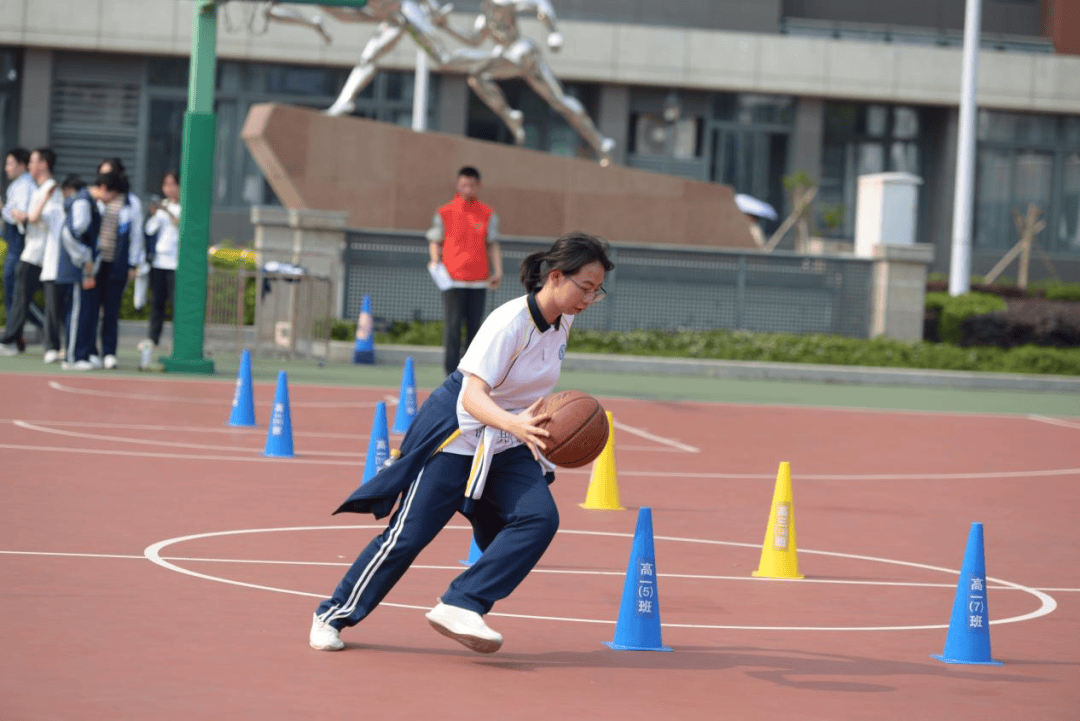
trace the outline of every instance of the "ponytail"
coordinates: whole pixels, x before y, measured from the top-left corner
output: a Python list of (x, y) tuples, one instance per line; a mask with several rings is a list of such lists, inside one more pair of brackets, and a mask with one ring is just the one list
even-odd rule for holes
[(537, 291), (543, 284), (544, 279), (541, 272), (543, 264), (547, 256), (547, 251), (537, 251), (526, 257), (522, 262), (520, 268), (520, 279), (522, 284), (525, 288), (527, 293), (531, 294)]
[(584, 266), (592, 262), (599, 262), (605, 271), (613, 270), (614, 264), (608, 259), (608, 244), (597, 237), (578, 231), (567, 234), (556, 240), (548, 251), (536, 251), (523, 260), (520, 267), (520, 279), (527, 292), (531, 294), (540, 289), (551, 271), (558, 270), (568, 276), (574, 275)]

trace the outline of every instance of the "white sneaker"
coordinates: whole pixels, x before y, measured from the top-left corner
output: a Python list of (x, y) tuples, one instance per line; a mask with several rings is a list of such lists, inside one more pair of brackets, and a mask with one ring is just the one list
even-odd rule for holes
[(56, 362), (59, 358), (59, 352), (56, 350), (47, 350), (44, 355), (44, 364), (50, 364)]
[(20, 352), (15, 344), (0, 344), (0, 356), (14, 357), (20, 354)]
[(109, 354), (104, 357), (103, 365), (105, 369), (112, 369), (116, 368), (118, 363), (116, 355)]
[(101, 357), (96, 355), (91, 354), (88, 361), (91, 365), (91, 369), (103, 369), (103, 363)]
[(499, 650), (503, 642), (503, 637), (487, 626), (480, 614), (470, 610), (445, 604), (441, 602), (425, 615), (432, 627), (440, 633), (459, 642), (477, 653), (493, 653)]
[(88, 371), (97, 369), (89, 360), (80, 360), (72, 363), (65, 362), (61, 365), (63, 370)]
[(313, 614), (313, 621), (309, 636), (309, 644), (313, 649), (323, 651), (338, 651), (344, 649), (345, 645), (340, 639), (338, 629), (327, 623), (320, 621), (317, 614)]

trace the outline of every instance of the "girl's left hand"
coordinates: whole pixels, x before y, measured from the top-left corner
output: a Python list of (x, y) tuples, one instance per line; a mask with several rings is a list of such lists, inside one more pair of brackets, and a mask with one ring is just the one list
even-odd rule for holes
[(534, 458), (539, 462), (542, 451), (546, 447), (542, 439), (551, 436), (547, 430), (538, 425), (544, 421), (550, 419), (550, 414), (546, 413), (536, 415), (537, 410), (544, 399), (542, 398), (536, 401), (528, 408), (514, 416), (514, 420), (507, 429), (512, 434), (528, 446)]

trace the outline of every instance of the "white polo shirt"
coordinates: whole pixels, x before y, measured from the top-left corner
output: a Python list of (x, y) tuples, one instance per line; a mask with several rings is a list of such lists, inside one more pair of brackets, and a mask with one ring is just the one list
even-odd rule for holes
[[(481, 326), (458, 365), (463, 374), (476, 376), (491, 387), (491, 397), (499, 407), (512, 413), (521, 412), (537, 400), (551, 393), (558, 381), (574, 315), (561, 315), (552, 325), (546, 322), (531, 294), (511, 300), (493, 311)], [(463, 402), (465, 387), (464, 382), (457, 401), (457, 415), (461, 434), (443, 450), (456, 454), (473, 455), (485, 426), (464, 410)], [(491, 451), (497, 453), (522, 443), (509, 432), (499, 432)]]
[[(21, 261), (41, 267), (43, 263), (43, 259), (49, 230), (46, 218), (44, 216), (36, 222), (27, 224), (26, 227), (24, 248), (20, 256)], [(48, 191), (57, 185), (56, 180), (50, 177), (37, 188), (31, 196), (29, 208), (33, 208)]]

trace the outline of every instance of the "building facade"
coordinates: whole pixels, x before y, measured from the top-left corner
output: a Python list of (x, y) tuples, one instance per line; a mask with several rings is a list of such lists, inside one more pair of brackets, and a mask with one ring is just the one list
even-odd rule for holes
[[(936, 245), (935, 271), (947, 272), (950, 253), (965, 0), (723, 0), (554, 0), (565, 47), (546, 56), (568, 92), (581, 101), (604, 134), (617, 140), (614, 163), (725, 184), (768, 201), (786, 214), (792, 204), (783, 177), (802, 170), (819, 183), (813, 221), (818, 234), (842, 240), (853, 237), (858, 175), (901, 170), (920, 176), (918, 240)], [(57, 173), (90, 175), (100, 158), (117, 155), (128, 166), (137, 193), (157, 194), (164, 171), (179, 165), (194, 0), (36, 0), (32, 3), (0, 0), (0, 145), (52, 146), (58, 155)], [(1069, 0), (983, 0), (972, 270), (983, 274), (1019, 239), (1012, 214), (1036, 203), (1047, 223), (1037, 240), (1059, 276), (1080, 281), (1080, 6)], [(269, 101), (324, 108), (330, 105), (375, 27), (326, 21), (333, 43), (325, 44), (310, 28), (264, 22), (259, 2), (231, 0), (219, 4), (217, 102), (218, 130), (212, 239), (249, 240), (248, 208), (277, 200), (238, 137), (250, 105)], [(462, 75), (434, 70), (428, 88), (428, 129), (509, 143), (510, 133), (470, 91)], [(412, 121), (415, 47), (406, 37), (358, 101), (355, 114), (408, 126)], [(526, 146), (559, 155), (589, 157), (590, 151), (566, 123), (519, 79), (502, 82), (510, 103), (525, 114)], [(477, 0), (456, 1), (452, 23), (467, 28), (480, 7)], [(542, 42), (545, 29), (534, 19), (523, 19), (523, 31)], [(1050, 272), (1037, 261), (1030, 270), (1036, 279)]]

